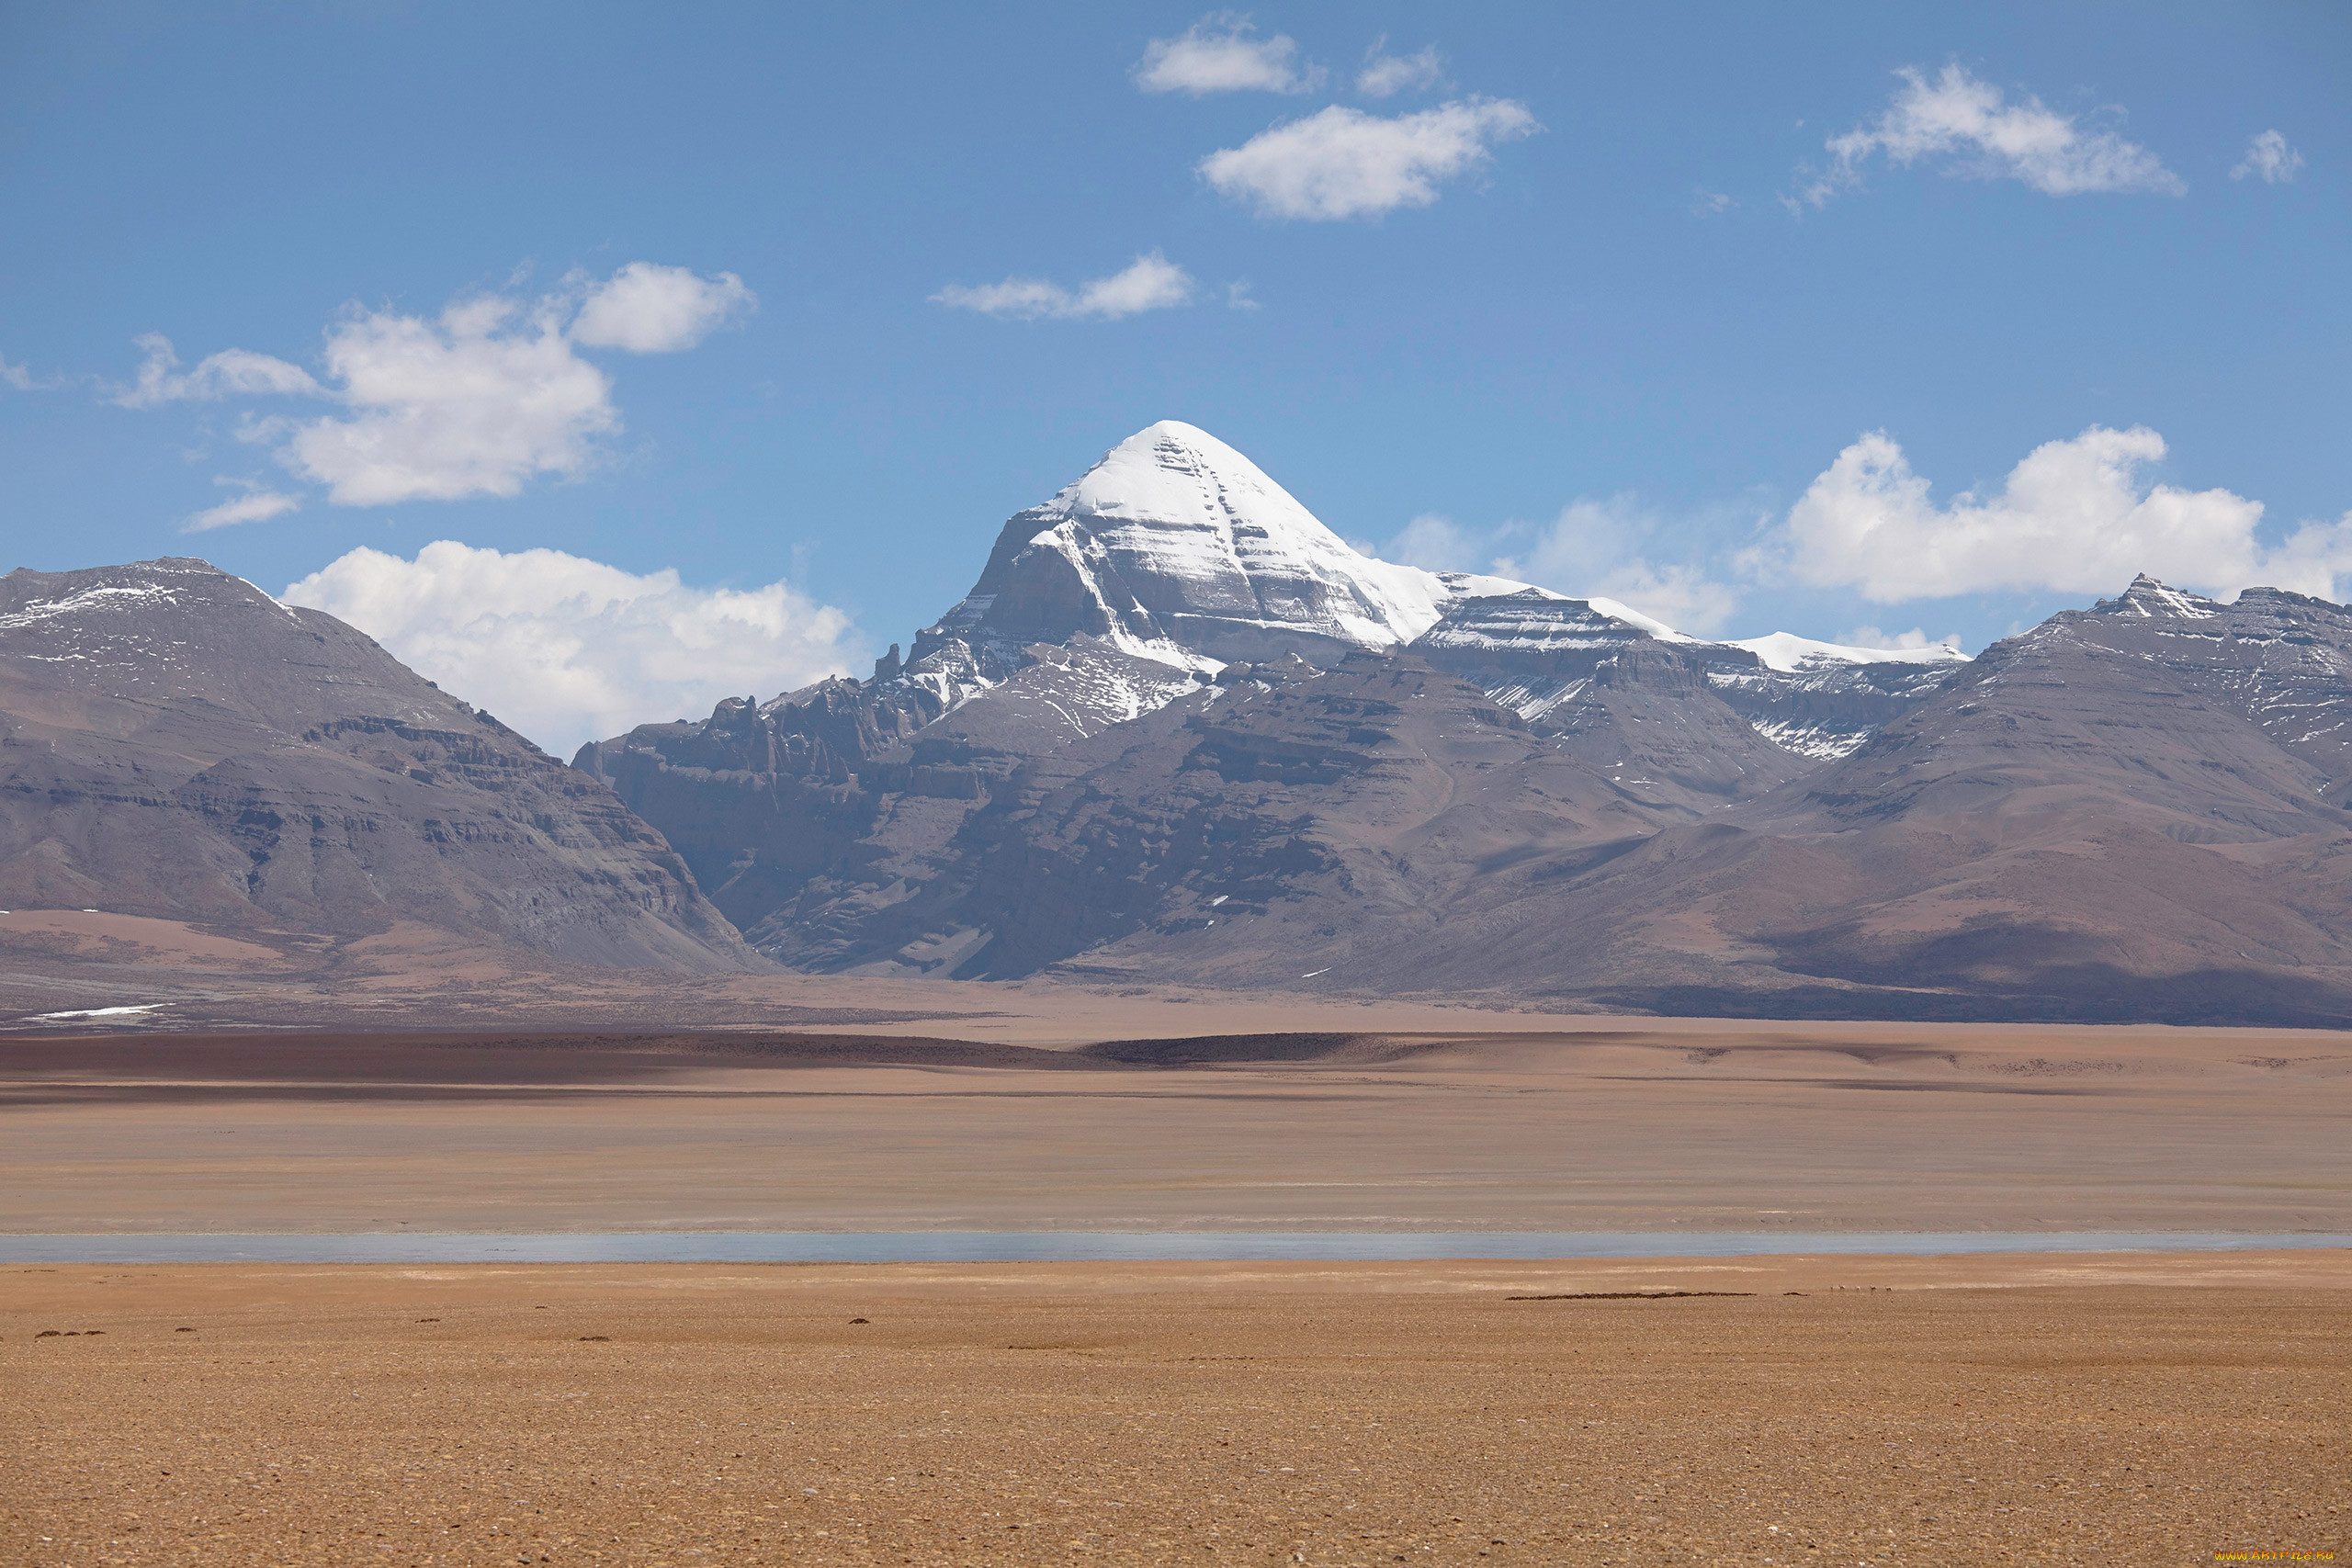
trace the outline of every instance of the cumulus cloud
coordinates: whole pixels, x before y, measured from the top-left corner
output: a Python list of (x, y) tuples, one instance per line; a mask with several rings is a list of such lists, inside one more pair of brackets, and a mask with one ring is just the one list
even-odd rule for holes
[(815, 603), (783, 581), (748, 591), (688, 588), (670, 569), (643, 575), (545, 547), (508, 553), (442, 540), (424, 547), (413, 560), (359, 547), (285, 589), (285, 602), (327, 611), (370, 635), (408, 665), (560, 755), (646, 722), (701, 716), (726, 695), (770, 695), (848, 669), (861, 641), (844, 613)]
[(197, 533), (245, 523), (266, 521), (300, 509), (300, 498), (271, 490), (254, 481), (220, 477), (214, 482), (241, 489), (246, 492), (190, 516), (181, 525), (182, 533)]
[(1369, 97), (1385, 98), (1404, 91), (1425, 90), (1441, 83), (1442, 66), (1434, 45), (1430, 45), (1408, 57), (1385, 53), (1385, 37), (1374, 43), (1355, 80), (1357, 93)]
[(1717, 216), (1733, 209), (1740, 204), (1727, 194), (1709, 191), (1700, 186), (1694, 193), (1694, 197), (1690, 210), (1694, 216), (1703, 217)]
[(570, 332), (572, 342), (588, 346), (611, 346), (639, 354), (678, 352), (696, 345), (732, 315), (756, 308), (756, 298), (733, 272), (705, 279), (685, 268), (638, 262), (628, 265), (586, 293)]
[(294, 365), (268, 355), (233, 348), (209, 355), (184, 374), (171, 341), (161, 334), (148, 333), (134, 340), (145, 356), (132, 383), (116, 389), (112, 401), (124, 408), (141, 409), (178, 400), (211, 400), (232, 395), (318, 395), (321, 389), (310, 374)]
[(2289, 145), (2282, 134), (2275, 130), (2267, 130), (2252, 139), (2244, 159), (2229, 172), (2233, 181), (2256, 175), (2267, 184), (2290, 183), (2306, 164), (2301, 155)]
[(661, 354), (687, 348), (757, 301), (733, 273), (703, 278), (684, 269), (639, 262), (597, 282), (574, 275), (557, 291), (536, 299), (492, 293), (459, 299), (433, 317), (352, 306), (326, 330), (319, 376), (273, 356), (234, 348), (213, 354), (185, 372), (170, 341), (153, 333), (137, 340), (147, 355), (132, 383), (116, 389), (114, 402), (144, 409), (176, 401), (273, 394), (306, 397), (341, 405), (335, 413), (247, 415), (239, 436), (267, 446), (288, 473), (327, 487), (331, 502), (355, 505), (517, 494), (533, 478), (580, 476), (602, 459), (601, 439), (621, 429), (609, 377), (578, 352), (582, 346)]
[(1196, 97), (1214, 93), (1253, 90), (1289, 94), (1309, 92), (1321, 83), (1321, 69), (1297, 65), (1295, 40), (1283, 34), (1261, 39), (1250, 36), (1255, 30), (1247, 14), (1219, 11), (1202, 17), (1176, 38), (1152, 40), (1133, 73), (1139, 87), (1148, 93), (1182, 92)]
[(2177, 584), (2224, 592), (2260, 583), (2332, 598), (2352, 567), (2352, 514), (2337, 524), (2307, 523), (2276, 549), (2256, 538), (2264, 506), (2222, 489), (2192, 491), (2151, 482), (2145, 470), (2165, 456), (2165, 442), (2153, 429), (2092, 427), (2073, 439), (2046, 442), (2016, 465), (1996, 494), (1962, 493), (1939, 506), (1895, 442), (1883, 432), (1866, 434), (1847, 447), (1812, 484), (1775, 533), (1749, 559), (1758, 570), (1812, 585), (1851, 587), (1876, 604), (2003, 590), (2113, 592), (2143, 570)]
[(1542, 129), (1525, 106), (1518, 102), (1472, 97), (1409, 115), (1381, 117), (1337, 105), (1306, 118), (1275, 125), (1237, 148), (1218, 151), (1202, 161), (1198, 172), (1222, 195), (1250, 203), (1263, 217), (1327, 220), (1374, 216), (1403, 207), (1426, 207), (1438, 199), (1438, 186), (1487, 163), (1494, 144), (1523, 137)]
[(1075, 291), (1045, 279), (1012, 277), (1000, 283), (972, 287), (951, 285), (931, 297), (932, 301), (988, 315), (1026, 320), (1051, 319), (1114, 320), (1144, 311), (1190, 304), (1196, 286), (1190, 275), (1156, 250), (1138, 256), (1122, 272), (1080, 284)]
[(2031, 95), (2011, 105), (2000, 88), (1976, 78), (1958, 64), (1950, 64), (1932, 82), (1917, 67), (1896, 72), (1905, 84), (1880, 118), (1826, 141), (1832, 162), (1826, 170), (1811, 175), (1792, 202), (1821, 207), (1840, 191), (1860, 186), (1862, 167), (1876, 154), (1901, 167), (1928, 158), (1950, 157), (1946, 172), (1973, 178), (2014, 178), (2044, 194), (2061, 196), (2101, 192), (2184, 195), (2187, 186), (2148, 149), (2048, 108)]
[(456, 302), (433, 320), (387, 310), (350, 312), (329, 331), (323, 356), (328, 377), (350, 414), (259, 422), (244, 432), (251, 439), (276, 443), (278, 459), (300, 477), (328, 486), (332, 502), (358, 505), (515, 494), (536, 475), (572, 476), (589, 469), (600, 456), (594, 439), (620, 428), (607, 375), (577, 355), (558, 303), (487, 296)]

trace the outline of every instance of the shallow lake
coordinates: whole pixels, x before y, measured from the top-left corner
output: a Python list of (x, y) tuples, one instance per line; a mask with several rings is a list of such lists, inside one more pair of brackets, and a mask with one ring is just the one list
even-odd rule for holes
[(669, 1262), (811, 1263), (939, 1261), (1534, 1259), (1845, 1254), (1948, 1255), (1989, 1253), (2349, 1247), (2352, 1235), (2314, 1234), (2175, 1233), (1898, 1233), (1169, 1232), (588, 1233), (568, 1234), (413, 1233), (358, 1234), (0, 1235), (0, 1264), (238, 1261), (392, 1263), (516, 1262)]

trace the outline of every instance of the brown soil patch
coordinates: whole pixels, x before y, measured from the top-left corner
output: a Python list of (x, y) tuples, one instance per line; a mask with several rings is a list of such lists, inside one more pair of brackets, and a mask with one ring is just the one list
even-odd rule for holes
[[(1549, 1265), (12, 1269), (0, 1275), (0, 1560), (29, 1565), (905, 1563), (1242, 1562), (2072, 1564), (2210, 1562), (2216, 1551), (2344, 1550), (2348, 1467), (2341, 1395), (2352, 1375), (2352, 1258), (2308, 1254), (2190, 1258), (1735, 1260)], [(1604, 1299), (1736, 1284), (1739, 1297)]]

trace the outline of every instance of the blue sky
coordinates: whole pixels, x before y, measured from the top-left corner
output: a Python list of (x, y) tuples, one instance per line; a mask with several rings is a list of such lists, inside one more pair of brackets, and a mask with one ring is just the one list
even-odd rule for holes
[[(1977, 6), (1272, 6), (1236, 17), (1184, 6), (75, 6), (18, 3), (0, 15), (0, 566), (65, 567), (194, 552), (274, 590), (345, 562), (311, 590), (435, 675), (468, 668), (485, 700), (549, 743), (783, 681), (907, 637), (969, 585), (999, 525), (1145, 423), (1180, 417), (1238, 446), (1343, 536), (1439, 565), (1508, 561), (1547, 587), (1610, 592), (1701, 631), (1959, 635), (1968, 649), (2122, 585), (2133, 561), (2222, 592), (2270, 579), (2342, 598), (2352, 587), (2350, 390), (2352, 12), (2338, 5)], [(386, 479), (379, 440), (413, 436), (402, 377), (465, 373), (445, 306), (492, 299), (509, 313), (476, 329), (491, 371), (540, 393), (472, 450), (411, 453)], [(190, 519), (235, 503), (254, 519), (185, 533)]]

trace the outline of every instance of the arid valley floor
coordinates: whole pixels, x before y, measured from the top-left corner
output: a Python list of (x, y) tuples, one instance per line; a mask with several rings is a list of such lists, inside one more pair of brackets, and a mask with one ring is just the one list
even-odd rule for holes
[(24, 1263), (0, 1265), (0, 1560), (34, 1565), (1204, 1562), (2192, 1563), (2228, 1551), (2341, 1551), (2352, 1474), (2340, 1412), (2352, 1380), (2352, 1256), (2341, 1250), (2165, 1251), (2162, 1232), (2352, 1233), (2352, 1041), (2320, 1032), (1581, 1019), (1428, 1006), (752, 979), (729, 996), (534, 993), (489, 976), (481, 1003), (524, 1021), (501, 1032), (469, 1015), (395, 1032), (401, 992), (284, 1004), (338, 1019), (308, 1031), (232, 998), (254, 1023), (24, 1025), (0, 1038), (0, 1233), (34, 1234), (1015, 1230), (2147, 1233), (2152, 1250), (2077, 1255), (1721, 1257), (1536, 1262), (399, 1265)]
[[(0, 1323), (6, 1473), (0, 1556), (24, 1564), (977, 1563), (2185, 1563), (2229, 1551), (2341, 1548), (2347, 1472), (2342, 1393), (2352, 1377), (2352, 1274), (2340, 1252), (2201, 1256), (1529, 1265), (397, 1268), (250, 1266), (9, 1269)], [(1639, 1300), (1574, 1297), (1675, 1288), (1730, 1294)]]

